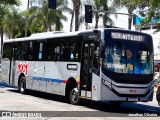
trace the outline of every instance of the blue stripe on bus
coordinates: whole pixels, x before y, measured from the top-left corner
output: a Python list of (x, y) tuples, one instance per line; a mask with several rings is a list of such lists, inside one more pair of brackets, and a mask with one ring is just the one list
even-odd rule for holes
[(47, 81), (60, 83), (64, 83), (63, 80), (57, 79), (47, 78), (37, 77), (33, 77), (32, 80)]

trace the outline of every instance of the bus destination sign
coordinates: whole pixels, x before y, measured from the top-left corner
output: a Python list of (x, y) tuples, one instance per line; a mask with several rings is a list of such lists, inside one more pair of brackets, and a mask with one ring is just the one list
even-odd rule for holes
[(123, 33), (116, 32), (112, 32), (111, 35), (112, 38), (115, 39), (121, 39), (126, 40), (139, 41), (144, 41), (144, 36), (140, 35), (136, 35)]

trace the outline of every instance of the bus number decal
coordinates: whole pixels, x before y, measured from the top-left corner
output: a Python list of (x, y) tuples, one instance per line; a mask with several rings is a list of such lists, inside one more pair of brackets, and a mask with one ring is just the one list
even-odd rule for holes
[(24, 73), (26, 76), (28, 73), (28, 64), (20, 63), (18, 65), (18, 76), (20, 73)]

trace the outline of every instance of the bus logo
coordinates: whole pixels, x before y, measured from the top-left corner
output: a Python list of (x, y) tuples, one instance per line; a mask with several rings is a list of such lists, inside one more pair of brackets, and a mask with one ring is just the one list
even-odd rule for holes
[(67, 64), (67, 69), (70, 70), (77, 70), (78, 68), (77, 64)]
[(18, 67), (18, 76), (20, 73), (24, 73), (26, 76), (28, 73), (28, 64), (23, 63), (19, 63), (17, 67)]
[(130, 90), (130, 93), (133, 94), (137, 93), (137, 91), (135, 90)]

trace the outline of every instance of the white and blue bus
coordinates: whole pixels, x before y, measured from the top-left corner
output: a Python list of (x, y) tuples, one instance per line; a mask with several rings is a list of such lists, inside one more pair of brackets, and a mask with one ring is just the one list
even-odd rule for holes
[(35, 34), (29, 37), (5, 40), (3, 46), (2, 73), (1, 72), (2, 80), (8, 81), (8, 83), (19, 87), (20, 93), (25, 93), (27, 89), (65, 96), (71, 104), (78, 104), (81, 98), (97, 101), (109, 101), (117, 105), (126, 101), (141, 101), (143, 102), (152, 101), (153, 97), (154, 82), (153, 79), (153, 47), (152, 38), (150, 35), (138, 32), (121, 29), (105, 28), (107, 29), (102, 29), (90, 30), (66, 33), (60, 32), (54, 32)]

